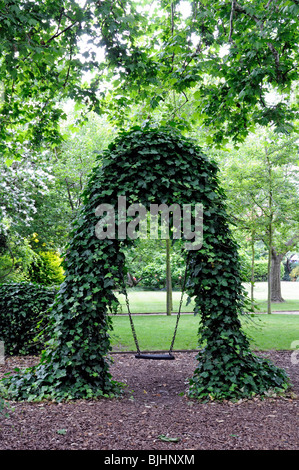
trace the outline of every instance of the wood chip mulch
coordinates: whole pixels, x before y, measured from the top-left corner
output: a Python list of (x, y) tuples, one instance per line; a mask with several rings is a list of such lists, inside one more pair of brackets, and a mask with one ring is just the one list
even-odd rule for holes
[[(299, 365), (292, 361), (292, 351), (271, 351), (261, 355), (271, 358), (275, 364), (286, 369), (294, 386), (287, 397), (246, 400), (237, 403), (225, 402), (200, 403), (189, 399), (182, 392), (186, 391), (188, 378), (192, 376), (196, 363), (195, 352), (177, 352), (175, 361), (152, 361), (135, 359), (133, 354), (113, 354), (114, 363), (111, 369), (114, 379), (127, 383), (123, 398), (71, 402), (58, 404), (53, 402), (31, 403), (24, 402), (12, 403), (9, 417), (0, 417), (0, 450), (159, 450), (299, 450), (298, 406), (299, 396)], [(39, 359), (32, 357), (15, 357), (6, 359), (5, 364), (0, 366), (0, 376), (12, 370), (16, 367), (23, 368), (33, 364)]]

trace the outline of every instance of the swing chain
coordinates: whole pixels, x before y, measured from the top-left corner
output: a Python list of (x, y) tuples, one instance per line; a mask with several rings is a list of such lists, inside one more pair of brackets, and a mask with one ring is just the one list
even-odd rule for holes
[(173, 349), (176, 336), (179, 322), (180, 318), (182, 305), (183, 301), (183, 298), (185, 290), (187, 275), (188, 266), (189, 262), (189, 251), (188, 253), (186, 263), (185, 271), (184, 276), (180, 301), (177, 317), (176, 322), (175, 328), (169, 352), (171, 354)]
[(134, 340), (136, 348), (138, 354), (140, 354), (140, 348), (138, 342), (137, 336), (135, 328), (131, 314), (129, 305), (129, 301), (128, 297), (127, 290), (125, 287), (125, 282), (124, 284), (124, 288), (126, 303), (127, 308), (130, 322), (132, 333)]
[[(186, 266), (184, 276), (180, 301), (179, 308), (177, 316), (175, 328), (170, 347), (168, 354), (171, 356), (172, 351), (173, 349), (177, 331), (180, 318), (182, 305), (183, 301), (183, 298), (185, 290), (187, 274), (189, 261), (189, 251), (188, 253), (186, 262)], [(129, 303), (128, 295), (127, 290), (125, 284), (124, 276), (122, 276), (124, 290), (127, 309), (131, 327), (132, 333), (136, 348), (137, 352), (137, 356), (140, 356), (141, 354), (136, 332), (131, 313)]]

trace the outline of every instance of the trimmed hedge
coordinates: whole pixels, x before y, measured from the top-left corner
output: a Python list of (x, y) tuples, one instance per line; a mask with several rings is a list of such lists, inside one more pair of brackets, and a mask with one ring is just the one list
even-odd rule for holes
[[(255, 260), (254, 267), (254, 282), (266, 282), (268, 279), (268, 260), (264, 260), (263, 259), (259, 260)], [(250, 282), (251, 280), (251, 267), (250, 260), (246, 259), (245, 261), (243, 258), (243, 271), (244, 281), (246, 282)], [(283, 278), (284, 272), (284, 266), (285, 265), (281, 264), (281, 279)]]
[(13, 283), (9, 284), (4, 284), (0, 285), (0, 340), (4, 341), (5, 351), (5, 355), (35, 355), (40, 353), (43, 347), (42, 341), (34, 341), (34, 339), (42, 327), (47, 321), (47, 311), (53, 302), (58, 289), (55, 287), (49, 288), (37, 284), (27, 283)]

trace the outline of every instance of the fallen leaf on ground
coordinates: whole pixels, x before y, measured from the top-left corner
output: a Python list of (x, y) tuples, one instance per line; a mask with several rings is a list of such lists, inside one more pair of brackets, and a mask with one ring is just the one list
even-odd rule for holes
[(161, 435), (159, 435), (158, 438), (163, 441), (168, 442), (179, 442), (180, 440), (180, 438), (178, 437), (169, 437), (163, 434)]

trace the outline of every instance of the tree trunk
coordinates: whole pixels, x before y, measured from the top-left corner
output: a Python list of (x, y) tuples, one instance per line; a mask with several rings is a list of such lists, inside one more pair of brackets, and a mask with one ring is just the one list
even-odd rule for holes
[(251, 265), (251, 295), (250, 293), (251, 301), (251, 305), (253, 308), (254, 298), (254, 285), (255, 281), (254, 280), (255, 270), (254, 266), (255, 258), (255, 248), (254, 241), (255, 243), (254, 231), (252, 231), (251, 236), (251, 248), (252, 252)]
[(269, 158), (267, 149), (265, 149), (266, 153), (266, 159), (268, 168), (269, 186), (269, 196), (268, 201), (269, 207), (269, 221), (268, 230), (269, 234), (268, 247), (268, 288), (267, 309), (267, 313), (270, 314), (271, 312), (272, 286), (272, 272), (271, 268), (272, 254), (273, 249), (272, 245), (273, 241), (273, 219), (274, 215), (273, 210), (273, 200), (272, 177), (272, 172), (271, 163)]
[(172, 302), (172, 283), (171, 272), (170, 251), (170, 241), (168, 238), (166, 241), (166, 282), (167, 300), (166, 304), (167, 315), (171, 315), (172, 309), (173, 309)]
[(268, 278), (267, 285), (268, 289), (267, 300), (267, 312), (268, 314), (272, 313), (271, 310), (271, 300), (272, 294), (271, 290), (272, 286), (272, 281), (271, 262), (271, 246), (268, 253)]
[(280, 271), (281, 263), (282, 260), (284, 255), (282, 254), (277, 254), (275, 250), (276, 249), (272, 249), (271, 260), (271, 302), (284, 302), (284, 299), (282, 298), (281, 291), (281, 275)]

